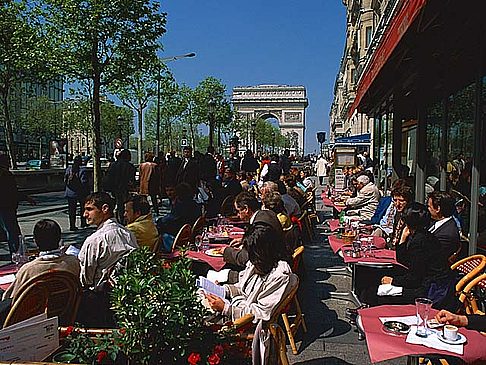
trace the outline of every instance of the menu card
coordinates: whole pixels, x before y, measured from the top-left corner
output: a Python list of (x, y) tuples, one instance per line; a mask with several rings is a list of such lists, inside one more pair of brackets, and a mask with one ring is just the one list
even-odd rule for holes
[(47, 314), (44, 313), (0, 330), (0, 361), (12, 362), (17, 361), (41, 361), (56, 350), (59, 346), (58, 317), (47, 318)]

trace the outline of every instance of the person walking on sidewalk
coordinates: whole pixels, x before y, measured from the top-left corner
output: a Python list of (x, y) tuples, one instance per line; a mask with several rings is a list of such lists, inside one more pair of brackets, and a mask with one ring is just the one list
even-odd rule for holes
[(328, 176), (327, 175), (328, 162), (323, 155), (320, 155), (319, 159), (317, 161), (315, 166), (317, 177), (319, 178), (319, 182), (320, 186), (322, 186), (324, 181), (324, 177)]
[(18, 191), (14, 175), (9, 170), (9, 160), (8, 155), (0, 154), (0, 190), (1, 194), (0, 205), (0, 230), (3, 230), (6, 234), (9, 247), (10, 255), (18, 250), (18, 240), (21, 233), (17, 218), (17, 210), (19, 201), (26, 200), (32, 205), (36, 204), (32, 198)]
[(157, 164), (153, 162), (154, 158), (153, 153), (147, 152), (144, 157), (145, 157), (145, 162), (140, 165), (140, 194), (150, 196), (151, 201), (154, 212), (157, 216), (159, 215), (158, 196), (160, 193), (160, 171)]
[(78, 230), (76, 223), (76, 213), (78, 202), (80, 205), (80, 212), (81, 228), (87, 227), (86, 220), (83, 215), (84, 201), (90, 191), (88, 174), (86, 168), (82, 164), (82, 160), (81, 156), (76, 156), (73, 161), (73, 165), (66, 168), (64, 180), (65, 184), (65, 196), (68, 201), (68, 208), (70, 231), (74, 231)]

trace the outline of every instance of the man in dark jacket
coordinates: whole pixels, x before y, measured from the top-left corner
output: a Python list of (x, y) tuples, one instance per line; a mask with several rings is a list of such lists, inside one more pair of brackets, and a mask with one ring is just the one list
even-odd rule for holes
[(176, 184), (184, 183), (188, 184), (192, 188), (192, 193), (194, 196), (199, 185), (200, 176), (198, 163), (192, 156), (192, 148), (189, 146), (185, 146), (183, 149), (183, 159), (176, 176)]
[(261, 176), (262, 181), (264, 182), (269, 181), (276, 182), (280, 180), (280, 176), (282, 175), (282, 169), (279, 164), (279, 156), (275, 154), (271, 156), (271, 160), (269, 164), (265, 165), (262, 169)]
[(459, 249), (460, 241), (460, 237), (458, 227), (452, 215), (455, 208), (455, 203), (453, 198), (446, 192), (435, 191), (429, 194), (427, 204), (431, 217), (434, 221), (429, 230), (439, 241), (445, 256), (449, 258)]
[(240, 170), (245, 172), (247, 173), (251, 173), (254, 175), (259, 167), (259, 166), (258, 162), (254, 156), (252, 151), (251, 150), (247, 150), (241, 162), (241, 166)]
[(110, 165), (105, 180), (105, 190), (112, 192), (116, 201), (116, 218), (120, 224), (124, 224), (124, 203), (128, 200), (130, 188), (131, 190), (135, 183), (135, 179), (136, 167), (130, 162), (131, 158), (130, 150), (125, 149), (120, 152), (117, 160)]
[(64, 179), (66, 185), (65, 190), (65, 196), (68, 201), (68, 209), (70, 229), (71, 231), (75, 231), (79, 228), (76, 227), (76, 213), (78, 201), (80, 205), (80, 212), (81, 227), (86, 227), (87, 225), (83, 214), (84, 208), (84, 201), (86, 197), (90, 192), (89, 179), (87, 171), (85, 166), (82, 166), (82, 160), (81, 156), (76, 156), (73, 161), (73, 165), (67, 167)]
[(284, 175), (290, 174), (289, 173), (291, 168), (290, 153), (290, 152), (287, 148), (284, 152), (284, 153), (280, 158), (279, 164), (282, 170)]

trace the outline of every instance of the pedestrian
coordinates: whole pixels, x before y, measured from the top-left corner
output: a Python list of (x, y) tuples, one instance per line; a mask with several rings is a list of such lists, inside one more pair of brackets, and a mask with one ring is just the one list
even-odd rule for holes
[(287, 175), (290, 171), (292, 163), (291, 164), (290, 155), (290, 150), (286, 149), (285, 149), (284, 153), (280, 156), (279, 164), (282, 170), (284, 175)]
[(245, 153), (244, 157), (241, 162), (241, 166), (240, 170), (253, 175), (255, 174), (259, 167), (258, 161), (257, 160), (254, 156), (252, 151), (248, 149)]
[(111, 192), (115, 198), (116, 204), (116, 217), (119, 223), (123, 224), (124, 220), (124, 204), (128, 199), (130, 190), (134, 187), (136, 168), (130, 161), (131, 159), (131, 155), (129, 150), (125, 149), (120, 152), (117, 160), (110, 165), (104, 180), (104, 189)]
[(82, 160), (81, 156), (76, 156), (73, 161), (73, 165), (67, 167), (65, 173), (64, 179), (65, 185), (65, 196), (68, 201), (68, 208), (70, 231), (74, 231), (78, 230), (76, 223), (76, 214), (78, 203), (80, 204), (80, 213), (81, 227), (83, 228), (87, 226), (86, 221), (83, 215), (84, 203), (85, 197), (90, 193), (89, 180), (86, 167), (82, 166)]
[(156, 215), (159, 215), (158, 198), (159, 193), (160, 195), (160, 171), (157, 164), (153, 161), (155, 156), (150, 152), (146, 152), (144, 157), (145, 161), (144, 163), (140, 164), (139, 171), (140, 169), (140, 187), (139, 191), (141, 195), (146, 195), (150, 196), (152, 207)]
[(319, 158), (317, 161), (315, 166), (316, 170), (316, 173), (319, 179), (319, 183), (322, 187), (324, 178), (325, 177), (327, 176), (327, 167), (328, 163), (324, 156), (322, 155), (321, 154)]
[(19, 236), (21, 233), (17, 218), (17, 210), (19, 201), (26, 200), (32, 205), (36, 204), (32, 198), (18, 191), (14, 175), (9, 170), (9, 160), (8, 155), (0, 154), (0, 189), (2, 196), (0, 200), (0, 229), (4, 230), (7, 237), (7, 241), (9, 246), (10, 255), (18, 250)]
[(177, 172), (176, 179), (177, 184), (183, 183), (187, 183), (191, 188), (194, 197), (196, 193), (198, 185), (199, 187), (200, 178), (199, 167), (197, 162), (192, 156), (192, 148), (189, 146), (185, 146), (183, 149), (183, 160)]

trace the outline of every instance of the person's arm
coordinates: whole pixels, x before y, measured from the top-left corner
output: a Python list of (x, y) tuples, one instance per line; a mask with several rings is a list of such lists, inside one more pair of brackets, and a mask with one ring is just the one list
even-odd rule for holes
[(401, 286), (405, 288), (417, 288), (421, 286), (423, 282), (427, 270), (428, 264), (427, 260), (429, 256), (421, 243), (417, 243), (411, 242), (409, 248), (409, 257), (411, 258), (409, 267), (405, 274), (394, 277), (391, 283), (396, 286)]
[(246, 249), (245, 248), (239, 249), (231, 247), (226, 247), (223, 252), (223, 259), (226, 263), (234, 265), (240, 268), (244, 268), (246, 265), (249, 259), (248, 253)]
[(80, 262), (80, 279), (82, 287), (91, 287), (95, 285), (95, 274), (97, 266), (98, 251), (97, 247), (97, 243), (91, 240), (91, 241), (86, 240), (83, 245), (79, 253), (78, 258)]
[(261, 285), (265, 286), (257, 296), (256, 300), (250, 303), (244, 295), (234, 298), (230, 305), (226, 304), (223, 311), (223, 315), (230, 317), (233, 321), (248, 314), (253, 314), (255, 318), (265, 320), (265, 321), (269, 320), (275, 307), (280, 303), (289, 285), (291, 276), (287, 275), (281, 275)]

